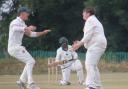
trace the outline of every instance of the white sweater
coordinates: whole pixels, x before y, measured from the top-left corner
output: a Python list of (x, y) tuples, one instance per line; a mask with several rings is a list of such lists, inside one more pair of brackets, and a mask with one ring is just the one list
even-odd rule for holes
[(18, 17), (15, 19), (10, 23), (9, 32), (8, 46), (8, 50), (9, 48), (13, 48), (17, 46), (21, 46), (22, 45), (22, 41), (24, 34), (25, 27), (27, 27), (24, 21), (19, 17)]
[(89, 50), (93, 50), (98, 48), (102, 48), (105, 49), (107, 45), (107, 41), (105, 35), (104, 34), (104, 30), (102, 25), (98, 19), (93, 15), (89, 17), (85, 23), (84, 30), (84, 35), (81, 41), (82, 42), (84, 43), (85, 48), (87, 48)]
[[(74, 51), (69, 50), (73, 47), (69, 45), (68, 46), (68, 50), (66, 51), (63, 50), (62, 47), (61, 47), (57, 49), (56, 60), (57, 61), (69, 60), (74, 59), (78, 59), (78, 56), (76, 52)], [(61, 68), (66, 68), (64, 67), (72, 66), (70, 65), (74, 62), (72, 61), (69, 62), (65, 64), (61, 65)]]

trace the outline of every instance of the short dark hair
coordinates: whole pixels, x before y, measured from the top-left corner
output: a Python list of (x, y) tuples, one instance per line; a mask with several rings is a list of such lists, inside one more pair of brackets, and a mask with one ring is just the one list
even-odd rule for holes
[(27, 7), (23, 6), (25, 7), (21, 7), (17, 9), (19, 10), (17, 12), (19, 16), (21, 14), (19, 13), (25, 12), (31, 14), (31, 10)]
[(95, 15), (95, 8), (91, 7), (87, 7), (82, 11), (85, 12), (90, 13), (90, 15)]

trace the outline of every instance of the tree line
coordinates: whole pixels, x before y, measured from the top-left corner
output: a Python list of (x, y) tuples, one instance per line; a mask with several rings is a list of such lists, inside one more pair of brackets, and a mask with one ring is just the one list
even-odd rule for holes
[[(70, 45), (75, 40), (79, 40), (82, 38), (83, 34), (83, 27), (85, 22), (83, 21), (82, 16), (82, 12), (85, 7), (90, 6), (95, 7), (96, 11), (96, 15), (98, 18), (103, 24), (105, 32), (108, 42), (108, 46), (107, 51), (128, 51), (128, 35), (127, 37), (128, 29), (128, 11), (127, 13), (128, 7), (128, 1), (126, 0), (110, 0), (112, 1), (104, 0), (30, 0), (18, 0), (18, 2), (13, 6), (14, 10), (12, 10), (9, 14), (5, 14), (5, 19), (1, 21), (0, 22), (0, 51), (5, 50), (7, 49), (8, 31), (9, 24), (11, 20), (15, 18), (17, 14), (16, 11), (19, 6), (25, 6), (29, 7), (32, 11), (33, 12), (31, 16), (30, 17), (29, 21), (26, 21), (27, 25), (33, 25), (37, 26), (37, 31), (41, 31), (45, 29), (51, 29), (52, 31), (51, 33), (46, 36), (38, 38), (31, 38), (25, 37), (23, 41), (23, 45), (27, 47), (27, 49), (32, 50), (56, 50), (59, 46), (58, 39), (63, 36), (67, 37), (69, 40)], [(81, 48), (80, 51), (83, 51), (83, 48)], [(1, 1), (0, 4), (1, 6)]]

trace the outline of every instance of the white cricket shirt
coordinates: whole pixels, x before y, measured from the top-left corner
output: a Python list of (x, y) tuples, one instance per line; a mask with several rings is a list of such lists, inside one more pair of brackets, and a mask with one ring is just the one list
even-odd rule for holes
[(90, 50), (96, 49), (97, 48), (101, 48), (105, 49), (107, 45), (107, 41), (105, 36), (103, 27), (99, 20), (94, 16), (96, 15), (93, 15), (89, 17), (85, 23), (84, 30), (84, 35), (81, 41), (82, 42), (84, 43), (85, 48), (89, 49)]
[(23, 45), (22, 44), (22, 40), (24, 35), (24, 31), (27, 26), (26, 25), (24, 21), (19, 17), (18, 17), (15, 19), (10, 23), (9, 32), (8, 46), (8, 49), (14, 47)]
[[(78, 59), (78, 56), (76, 52), (74, 51), (69, 50), (72, 48), (70, 47), (72, 46), (68, 45), (68, 50), (66, 51), (63, 50), (62, 47), (61, 47), (57, 49), (56, 60), (57, 61), (69, 60), (74, 59)], [(71, 66), (73, 61), (69, 61), (68, 63), (61, 65), (61, 68), (67, 68), (65, 67)]]

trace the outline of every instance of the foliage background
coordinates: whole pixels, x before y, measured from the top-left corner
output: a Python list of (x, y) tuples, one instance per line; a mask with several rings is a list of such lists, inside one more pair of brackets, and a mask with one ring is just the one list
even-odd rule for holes
[[(77, 39), (79, 40), (81, 39), (83, 34), (82, 30), (84, 25), (84, 22), (82, 18), (82, 11), (85, 7), (90, 6), (94, 6), (97, 12), (97, 16), (99, 20), (103, 23), (106, 37), (107, 37), (108, 42), (108, 46), (107, 51), (114, 51), (112, 52), (119, 51), (128, 51), (128, 35), (127, 37), (128, 29), (128, 11), (127, 13), (128, 7), (128, 1), (126, 0), (110, 0), (112, 1), (104, 0), (18, 0), (18, 2), (12, 7), (16, 8), (8, 14), (4, 14), (4, 18), (6, 18), (2, 21), (0, 21), (0, 51), (2, 51), (6, 52), (7, 48), (8, 33), (8, 29), (10, 21), (15, 18), (17, 14), (16, 13), (18, 7), (23, 6), (28, 6), (33, 11), (33, 15), (31, 15), (29, 21), (25, 22), (29, 25), (33, 24), (33, 25), (37, 26), (38, 30), (36, 31), (41, 31), (45, 29), (49, 29), (49, 28), (53, 30), (51, 33), (46, 36), (38, 38), (31, 38), (25, 37), (23, 41), (23, 45), (26, 46), (27, 49), (32, 50), (51, 50), (53, 51), (57, 49), (59, 45), (58, 43), (58, 39), (63, 36), (65, 36), (69, 39), (69, 43), (72, 44), (72, 41)], [(0, 0), (0, 6), (2, 1), (3, 0)], [(82, 49), (80, 49), (80, 51), (85, 51)]]

